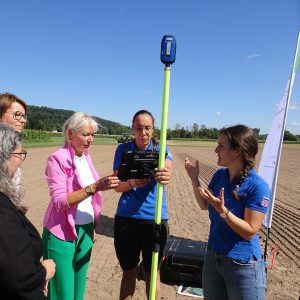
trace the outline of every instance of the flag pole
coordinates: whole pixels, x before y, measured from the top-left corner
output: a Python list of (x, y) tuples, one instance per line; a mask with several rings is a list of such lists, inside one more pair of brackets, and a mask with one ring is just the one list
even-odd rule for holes
[[(162, 40), (161, 51), (161, 61), (165, 64), (164, 75), (164, 85), (163, 92), (162, 109), (162, 113), (160, 135), (160, 142), (159, 157), (158, 168), (163, 168), (165, 163), (166, 143), (167, 128), (168, 112), (169, 98), (170, 80), (170, 74), (171, 70), (170, 65), (175, 61), (176, 49), (176, 41), (174, 37), (169, 35), (165, 35)], [(157, 275), (158, 260), (160, 249), (159, 243), (160, 235), (161, 216), (162, 206), (163, 184), (157, 183), (156, 199), (155, 222), (152, 246), (153, 244), (152, 255), (151, 274), (150, 279), (150, 283), (149, 300), (155, 300), (156, 289)]]
[(264, 254), (264, 260), (266, 263), (267, 252), (270, 230), (272, 222), (273, 213), (275, 201), (276, 190), (282, 146), (289, 104), (293, 85), (300, 63), (300, 53), (299, 49), (300, 39), (300, 31), (299, 31), (296, 49), (294, 59), (292, 71), (284, 93), (279, 105), (270, 131), (267, 137), (264, 147), (259, 167), (258, 173), (265, 179), (269, 186), (271, 191), (271, 197), (267, 213), (264, 220), (264, 226), (267, 227)]

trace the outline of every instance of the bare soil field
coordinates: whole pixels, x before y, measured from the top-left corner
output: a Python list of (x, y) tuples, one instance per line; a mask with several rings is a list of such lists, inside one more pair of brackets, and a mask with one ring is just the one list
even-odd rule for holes
[[(274, 214), (269, 243), (268, 260), (270, 264), (275, 243), (278, 247), (273, 268), (268, 270), (267, 283), (267, 299), (299, 299), (300, 293), (300, 235), (299, 230), (300, 208), (300, 178), (299, 174), (300, 164), (300, 145), (283, 148), (279, 173)], [(184, 169), (184, 160), (186, 156), (192, 160), (199, 159), (201, 167), (201, 181), (207, 184), (216, 168), (216, 155), (212, 146), (201, 146), (170, 146), (173, 154), (173, 164), (174, 168), (172, 181), (167, 187), (170, 233), (175, 236), (205, 241), (208, 237), (209, 227), (208, 213), (199, 209), (193, 195), (192, 187)], [(113, 191), (103, 192), (104, 201), (101, 220), (97, 228), (97, 239), (93, 249), (88, 275), (85, 300), (118, 299), (120, 281), (121, 277), (121, 270), (115, 255), (113, 243), (113, 229), (114, 215), (117, 205), (119, 195)], [(25, 193), (25, 202), (29, 208), (27, 216), (41, 233), (43, 216), (49, 201), (48, 189), (44, 177), (44, 171), (47, 158), (56, 148), (38, 148), (28, 149), (28, 157), (25, 161), (22, 170)], [(112, 165), (114, 153), (116, 146), (112, 145), (93, 146), (90, 151), (96, 168), (101, 176), (112, 174)], [(185, 296), (176, 295), (177, 286), (162, 284), (162, 299), (172, 300), (189, 299)], [(138, 281), (134, 299), (146, 299), (144, 281)], [(260, 232), (262, 245), (265, 239), (264, 229)]]

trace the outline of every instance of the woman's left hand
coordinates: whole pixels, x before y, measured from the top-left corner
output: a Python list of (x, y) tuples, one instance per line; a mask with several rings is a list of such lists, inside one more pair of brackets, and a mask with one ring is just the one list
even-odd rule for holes
[(169, 183), (172, 176), (172, 172), (171, 168), (165, 166), (165, 167), (158, 169), (157, 170), (155, 173), (155, 180), (159, 183), (165, 185)]
[(215, 210), (219, 213), (223, 212), (226, 209), (224, 203), (224, 188), (221, 188), (220, 192), (219, 197), (215, 197), (207, 188), (198, 187), (199, 192), (201, 196), (202, 197), (215, 208)]

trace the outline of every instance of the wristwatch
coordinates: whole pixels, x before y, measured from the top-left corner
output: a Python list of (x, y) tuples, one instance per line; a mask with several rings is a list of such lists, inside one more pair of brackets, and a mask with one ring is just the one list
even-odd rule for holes
[(226, 219), (229, 212), (229, 210), (227, 207), (225, 212), (221, 212), (220, 215), (221, 218)]
[(86, 193), (90, 195), (94, 195), (95, 191), (95, 186), (93, 185), (89, 185), (84, 188), (84, 189)]

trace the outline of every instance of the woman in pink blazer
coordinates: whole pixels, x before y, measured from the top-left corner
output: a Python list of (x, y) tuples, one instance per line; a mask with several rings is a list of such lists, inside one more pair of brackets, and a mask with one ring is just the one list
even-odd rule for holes
[(64, 147), (54, 152), (48, 159), (45, 173), (51, 199), (44, 217), (43, 241), (45, 248), (44, 258), (53, 258), (56, 264), (56, 274), (50, 282), (48, 292), (48, 299), (62, 299), (66, 300), (83, 299), (86, 282), (86, 275), (89, 263), (94, 237), (94, 229), (99, 219), (102, 203), (102, 196), (100, 191), (117, 188), (119, 181), (116, 176), (108, 176), (100, 179), (92, 163), (91, 157), (88, 153), (88, 149), (92, 143), (94, 134), (98, 129), (98, 124), (87, 114), (76, 112), (64, 123), (63, 130), (65, 142)]

